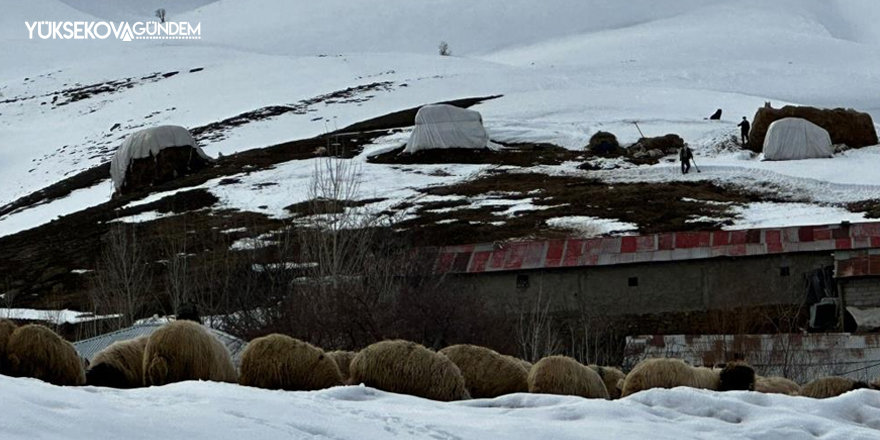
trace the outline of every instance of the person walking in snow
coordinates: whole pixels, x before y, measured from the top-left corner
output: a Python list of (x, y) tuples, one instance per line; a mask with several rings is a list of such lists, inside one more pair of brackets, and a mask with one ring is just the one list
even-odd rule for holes
[(750, 124), (746, 117), (744, 116), (741, 123), (737, 124), (741, 129), (742, 145), (747, 145), (749, 136), (750, 128)]
[(689, 171), (691, 166), (690, 163), (693, 158), (693, 154), (689, 147), (686, 144), (680, 151), (679, 155), (680, 157), (682, 172), (682, 174), (687, 174)]

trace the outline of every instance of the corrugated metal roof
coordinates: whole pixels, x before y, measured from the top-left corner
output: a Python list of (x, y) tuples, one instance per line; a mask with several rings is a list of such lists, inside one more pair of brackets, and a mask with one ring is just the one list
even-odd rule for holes
[[(127, 340), (142, 336), (148, 336), (164, 324), (170, 321), (166, 319), (158, 318), (143, 320), (130, 327), (76, 342), (73, 344), (80, 356), (90, 361), (99, 352), (115, 342)], [(238, 368), (241, 355), (247, 343), (243, 340), (218, 330), (214, 329), (208, 327), (208, 330), (218, 338), (229, 350), (233, 358), (234, 363)]]
[(852, 224), (846, 223), (829, 225), (723, 231), (665, 233), (640, 236), (608, 237), (589, 239), (574, 239), (451, 246), (441, 248), (434, 269), (436, 273), (475, 273), (574, 267), (615, 265), (636, 263), (677, 261), (723, 257), (757, 256), (788, 253), (880, 248), (880, 222)]

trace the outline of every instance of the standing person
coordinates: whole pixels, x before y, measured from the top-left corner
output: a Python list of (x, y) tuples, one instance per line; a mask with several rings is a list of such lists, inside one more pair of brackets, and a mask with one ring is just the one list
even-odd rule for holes
[(744, 116), (741, 123), (737, 124), (741, 129), (742, 145), (747, 145), (749, 136), (750, 128), (750, 124), (745, 116)]
[(682, 174), (687, 174), (689, 171), (691, 166), (690, 163), (693, 158), (693, 153), (686, 144), (680, 151), (679, 155), (680, 157), (682, 172)]

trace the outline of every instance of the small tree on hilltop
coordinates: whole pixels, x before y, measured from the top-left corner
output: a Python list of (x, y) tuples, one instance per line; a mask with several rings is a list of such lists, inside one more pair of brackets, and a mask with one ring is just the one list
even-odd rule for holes
[(160, 23), (165, 23), (166, 19), (166, 11), (164, 8), (160, 8), (155, 11), (155, 16), (159, 19)]
[(452, 52), (450, 48), (448, 43), (445, 41), (441, 41), (438, 47), (440, 56), (451, 56)]

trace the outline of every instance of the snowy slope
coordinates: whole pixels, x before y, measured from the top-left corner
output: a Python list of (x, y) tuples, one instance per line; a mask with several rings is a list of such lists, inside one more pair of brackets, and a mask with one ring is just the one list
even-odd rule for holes
[(361, 386), (341, 387), (318, 392), (288, 392), (260, 390), (227, 384), (190, 382), (130, 391), (93, 388), (60, 388), (29, 379), (16, 379), (0, 376), (0, 387), (6, 403), (0, 417), (0, 432), (5, 440), (65, 438), (71, 440), (103, 438), (147, 439), (176, 438), (216, 440), (249, 438), (270, 440), (320, 438), (369, 440), (376, 439), (599, 439), (677, 439), (739, 438), (760, 439), (874, 439), (880, 435), (880, 392), (861, 390), (834, 399), (822, 400), (747, 392), (718, 393), (683, 388), (643, 392), (621, 401), (588, 400), (576, 397), (518, 394), (487, 400), (444, 403), (387, 393)]
[[(305, 110), (241, 126), (202, 142), (209, 154), (226, 154), (312, 136), (362, 120), (426, 103), (473, 96), (505, 95), (479, 106), (493, 140), (552, 143), (579, 150), (597, 130), (613, 131), (625, 143), (638, 139), (634, 120), (648, 136), (677, 132), (695, 147), (707, 173), (686, 177), (733, 181), (742, 177), (758, 186), (770, 182), (797, 189), (799, 201), (829, 201), (820, 188), (832, 184), (859, 185), (848, 201), (880, 198), (880, 188), (871, 170), (880, 165), (876, 150), (847, 154), (843, 160), (781, 164), (742, 160), (710, 151), (711, 143), (736, 131), (735, 122), (767, 101), (857, 107), (873, 111), (880, 88), (880, 39), (871, 19), (880, 17), (880, 8), (872, 1), (783, 0), (778, 2), (717, 0), (658, 1), (574, 0), (516, 0), (368, 1), (190, 0), (177, 4), (180, 12), (173, 19), (202, 23), (202, 41), (27, 41), (23, 20), (46, 19), (84, 20), (126, 17), (154, 3), (83, 0), (37, 0), (10, 4), (0, 22), (0, 156), (0, 206), (105, 161), (128, 133), (153, 124), (178, 124), (193, 128), (272, 105), (293, 105), (338, 90), (380, 82), (388, 84), (351, 102), (310, 104)], [(109, 193), (102, 183), (58, 201), (0, 218), (0, 234), (7, 235), (108, 200)], [(669, 173), (675, 168), (663, 166), (617, 174), (608, 179), (657, 181), (682, 178)], [(64, 90), (107, 82), (120, 83), (114, 90), (62, 105), (69, 97)], [(415, 176), (402, 174), (388, 191), (405, 194)], [(457, 57), (437, 57), (436, 44), (447, 39)], [(720, 106), (725, 112), (722, 122), (702, 120)], [(378, 168), (371, 175), (394, 174)]]

